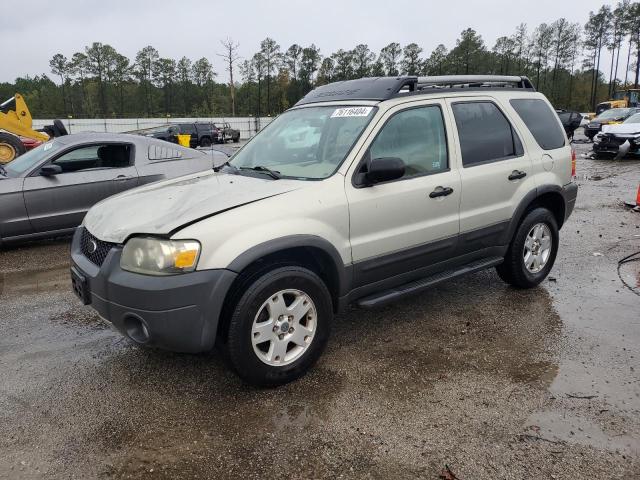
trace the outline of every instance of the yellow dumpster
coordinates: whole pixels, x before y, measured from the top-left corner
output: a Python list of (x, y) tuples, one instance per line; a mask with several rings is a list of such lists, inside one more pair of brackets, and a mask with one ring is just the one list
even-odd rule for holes
[(190, 147), (190, 143), (191, 135), (189, 134), (178, 134), (177, 137), (179, 145), (186, 147)]

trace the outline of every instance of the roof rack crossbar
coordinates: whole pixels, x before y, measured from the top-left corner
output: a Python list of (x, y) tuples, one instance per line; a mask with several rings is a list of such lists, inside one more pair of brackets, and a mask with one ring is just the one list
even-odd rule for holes
[(459, 87), (498, 86), (496, 85), (509, 86), (516, 88), (529, 89), (536, 90), (529, 78), (525, 76), (484, 75), (446, 75), (444, 76), (432, 76), (418, 77), (417, 84), (417, 89), (428, 88)]

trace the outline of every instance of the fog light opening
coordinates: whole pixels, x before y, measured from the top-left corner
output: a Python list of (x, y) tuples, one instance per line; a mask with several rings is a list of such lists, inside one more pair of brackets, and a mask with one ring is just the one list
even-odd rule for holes
[(124, 319), (124, 326), (126, 333), (129, 338), (135, 342), (140, 344), (144, 344), (148, 343), (150, 339), (150, 335), (148, 330), (146, 326), (143, 321), (139, 318), (135, 316), (131, 315), (127, 315)]

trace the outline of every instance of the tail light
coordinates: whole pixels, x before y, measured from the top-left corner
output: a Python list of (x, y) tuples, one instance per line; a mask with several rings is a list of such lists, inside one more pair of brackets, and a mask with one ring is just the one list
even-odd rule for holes
[(571, 148), (571, 176), (574, 177), (576, 176), (576, 162), (577, 158), (576, 156), (576, 152), (574, 148)]

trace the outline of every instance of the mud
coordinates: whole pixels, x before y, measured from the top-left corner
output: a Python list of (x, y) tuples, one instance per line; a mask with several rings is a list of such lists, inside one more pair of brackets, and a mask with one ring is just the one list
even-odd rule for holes
[[(578, 157), (580, 192), (576, 210), (561, 232), (561, 250), (550, 278), (535, 290), (521, 291), (506, 287), (492, 270), (441, 285), (418, 297), (374, 311), (351, 309), (336, 318), (330, 345), (315, 370), (299, 381), (275, 390), (254, 389), (241, 383), (215, 352), (204, 355), (181, 355), (133, 347), (75, 299), (68, 282), (68, 239), (34, 243), (0, 251), (0, 478), (437, 478), (447, 464), (462, 479), (585, 478), (637, 478), (640, 474), (640, 261), (617, 266), (620, 259), (640, 250), (640, 216), (622, 205), (634, 197), (640, 175), (640, 161), (595, 160)], [(580, 154), (590, 146), (578, 144)]]

